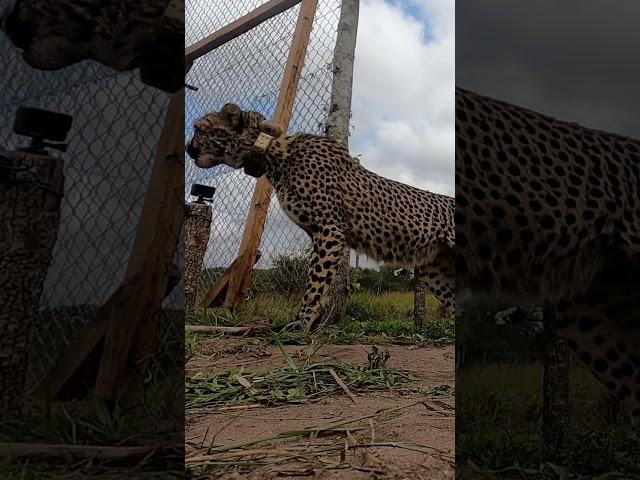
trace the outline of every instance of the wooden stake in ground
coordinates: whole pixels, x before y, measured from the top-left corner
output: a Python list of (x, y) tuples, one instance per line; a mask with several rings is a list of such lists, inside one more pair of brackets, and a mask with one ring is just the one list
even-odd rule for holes
[(423, 326), (426, 322), (426, 283), (421, 279), (416, 276), (414, 278), (414, 309), (413, 318), (414, 324), (418, 327)]
[(38, 315), (40, 297), (52, 257), (52, 252), (57, 236), (60, 217), (60, 202), (63, 195), (63, 163), (61, 159), (42, 155), (12, 152), (0, 155), (0, 223), (3, 227), (0, 239), (0, 334), (0, 411), (19, 409), (24, 399), (29, 333)]
[[(212, 295), (214, 291), (220, 292), (226, 290), (225, 307), (235, 310), (240, 310), (244, 305), (246, 292), (250, 289), (252, 269), (256, 261), (273, 189), (264, 175), (257, 181), (251, 203), (237, 259), (222, 277), (214, 284), (206, 298), (216, 299), (221, 297)], [(290, 120), (309, 40), (317, 5), (317, 0), (303, 0), (300, 9), (275, 111), (272, 121), (286, 131)], [(218, 306), (214, 302), (205, 306)]]
[(556, 334), (557, 327), (555, 310), (551, 307), (545, 307), (543, 311), (544, 318), (546, 343), (544, 354), (543, 393), (543, 423), (542, 427), (546, 451), (550, 460), (560, 447), (565, 436), (569, 417), (569, 369), (570, 353), (567, 343)]
[(185, 207), (184, 230), (185, 240), (184, 271), (184, 284), (185, 306), (187, 310), (195, 308), (203, 261), (210, 236), (210, 228), (212, 216), (212, 207), (203, 203), (187, 203)]

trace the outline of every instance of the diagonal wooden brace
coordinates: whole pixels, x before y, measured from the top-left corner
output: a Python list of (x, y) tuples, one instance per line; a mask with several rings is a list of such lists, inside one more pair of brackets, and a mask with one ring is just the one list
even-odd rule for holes
[[(239, 253), (237, 258), (218, 281), (213, 285), (205, 298), (205, 306), (219, 306), (222, 295), (226, 298), (224, 304), (228, 309), (239, 310), (243, 308), (246, 298), (245, 294), (251, 286), (251, 272), (258, 258), (258, 251), (263, 233), (273, 188), (264, 176), (257, 181), (241, 242)], [(302, 0), (296, 26), (281, 85), (275, 112), (272, 121), (286, 130), (290, 121), (299, 81), (301, 75), (317, 5), (317, 0)]]

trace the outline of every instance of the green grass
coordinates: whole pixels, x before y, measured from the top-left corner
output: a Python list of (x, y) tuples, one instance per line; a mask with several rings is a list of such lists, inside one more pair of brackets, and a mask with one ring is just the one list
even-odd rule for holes
[(423, 391), (416, 383), (417, 379), (411, 374), (386, 368), (370, 370), (364, 366), (356, 364), (311, 364), (295, 370), (290, 367), (258, 373), (254, 372), (230, 371), (211, 373), (200, 373), (187, 380), (185, 387), (186, 408), (205, 406), (218, 406), (250, 402), (274, 405), (289, 403), (302, 403), (319, 399), (331, 395), (344, 393), (329, 372), (332, 368), (353, 393), (368, 392), (379, 390), (413, 392)]
[(206, 336), (202, 334), (195, 332), (191, 332), (185, 331), (185, 361), (189, 361), (199, 350), (201, 343), (206, 340)]
[[(130, 446), (180, 442), (180, 431), (177, 424), (184, 424), (183, 415), (174, 408), (178, 401), (182, 404), (182, 375), (179, 383), (152, 386), (146, 394), (155, 400), (145, 405), (126, 409), (117, 404), (109, 406), (104, 402), (95, 398), (86, 401), (66, 402), (57, 402), (47, 405), (36, 403), (28, 406), (28, 413), (5, 415), (0, 420), (0, 442), (90, 445)], [(100, 474), (102, 478), (122, 478), (109, 476), (104, 472), (111, 472), (114, 466), (105, 460), (97, 461), (87, 457), (73, 457), (68, 455), (57, 458), (52, 457), (37, 459), (24, 458), (4, 459), (0, 464), (0, 478), (14, 479), (87, 478)], [(178, 472), (182, 459), (167, 457), (141, 461), (136, 466), (129, 466), (126, 474), (127, 478), (180, 478)], [(159, 473), (170, 475), (173, 469), (173, 476), (159, 477)]]
[(272, 338), (286, 361), (286, 367), (258, 372), (245, 372), (241, 369), (232, 369), (220, 372), (198, 373), (185, 381), (185, 408), (209, 406), (224, 406), (241, 403), (260, 403), (268, 405), (276, 405), (290, 403), (302, 403), (317, 400), (330, 395), (346, 393), (333, 375), (337, 375), (352, 393), (359, 393), (380, 390), (410, 392), (434, 395), (453, 394), (452, 388), (445, 386), (434, 389), (426, 389), (418, 384), (418, 378), (409, 372), (387, 368), (385, 365), (389, 357), (385, 352), (374, 347), (370, 353), (369, 365), (342, 363), (328, 364), (315, 362), (315, 356), (322, 344), (311, 343), (307, 349), (304, 361), (297, 363), (289, 354), (283, 344), (280, 335), (273, 334)]
[[(620, 408), (609, 400), (601, 385), (594, 381), (587, 370), (579, 366), (572, 366), (570, 381), (571, 387), (570, 428), (563, 444), (551, 460), (544, 451), (541, 429), (541, 399), (542, 365), (537, 363), (518, 365), (491, 364), (464, 368), (457, 376), (456, 447), (460, 478), (579, 478), (580, 474), (605, 475), (601, 478), (640, 478), (640, 437), (629, 425)], [(625, 476), (614, 476), (615, 472), (625, 472)]]
[[(413, 292), (389, 292), (378, 294), (367, 292), (358, 292), (351, 295), (348, 300), (344, 318), (339, 324), (325, 326), (319, 333), (308, 335), (295, 333), (283, 335), (283, 340), (287, 343), (308, 344), (313, 338), (325, 343), (344, 344), (362, 343), (367, 344), (388, 344), (392, 343), (407, 344), (425, 343), (439, 346), (453, 343), (455, 336), (454, 319), (444, 318), (440, 315), (438, 302), (431, 296), (427, 296), (427, 322), (421, 326), (416, 326), (412, 320), (413, 304)], [(284, 327), (293, 319), (299, 298), (279, 295), (262, 295), (251, 300), (241, 313), (233, 313), (223, 309), (209, 309), (187, 315), (187, 323), (194, 325), (236, 325), (240, 323), (258, 323), (262, 322)], [(191, 353), (194, 339), (187, 337), (186, 350)]]
[[(110, 405), (97, 399), (90, 392), (87, 399), (80, 401), (58, 401), (48, 404), (34, 401), (27, 404), (21, 413), (0, 412), (0, 442), (125, 446), (181, 443), (184, 429), (184, 376), (182, 365), (184, 360), (182, 340), (180, 333), (183, 328), (184, 318), (178, 311), (165, 311), (158, 332), (158, 343), (145, 379), (145, 404), (125, 409), (118, 401)], [(62, 456), (54, 458), (26, 459), (22, 458), (6, 459), (0, 463), (0, 479), (95, 478), (179, 478), (183, 475), (182, 458), (178, 459), (173, 456), (145, 460), (136, 465), (125, 467), (119, 464), (120, 474), (109, 475), (115, 468), (113, 463), (72, 456)], [(80, 311), (89, 318), (96, 311), (96, 307), (83, 307)], [(68, 316), (70, 309), (59, 309), (52, 312), (64, 319)]]

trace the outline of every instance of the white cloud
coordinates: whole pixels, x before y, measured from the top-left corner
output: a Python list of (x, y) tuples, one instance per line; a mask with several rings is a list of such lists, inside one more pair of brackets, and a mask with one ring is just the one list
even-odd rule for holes
[(454, 51), (454, 2), (441, 0), (428, 0), (391, 4), (381, 0), (364, 0), (361, 4), (354, 72), (353, 99), (353, 124), (355, 128), (350, 141), (350, 149), (353, 154), (362, 154), (363, 165), (381, 175), (428, 190), (453, 195), (455, 183), (454, 164), (454, 84), (455, 80)]

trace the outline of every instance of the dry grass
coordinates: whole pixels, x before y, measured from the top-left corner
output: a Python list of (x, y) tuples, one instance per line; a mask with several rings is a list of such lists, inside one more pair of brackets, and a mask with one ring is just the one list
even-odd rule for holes
[[(359, 470), (372, 473), (385, 474), (384, 465), (369, 450), (373, 448), (383, 448), (404, 449), (437, 456), (453, 465), (454, 459), (452, 452), (444, 450), (435, 445), (413, 442), (392, 442), (376, 439), (375, 425), (408, 408), (418, 405), (423, 405), (432, 412), (445, 416), (453, 415), (453, 407), (442, 402), (433, 403), (425, 399), (402, 405), (378, 410), (370, 414), (344, 419), (317, 426), (284, 431), (277, 434), (208, 448), (203, 445), (191, 445), (192, 452), (187, 456), (186, 462), (192, 477), (206, 478), (205, 472), (221, 474), (223, 472), (241, 469), (245, 474), (252, 472), (255, 478), (274, 474), (285, 475), (308, 475), (317, 470), (325, 470), (335, 468)], [(257, 447), (262, 444), (270, 445), (263, 447)]]

